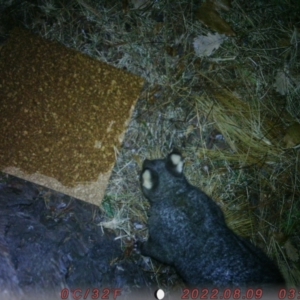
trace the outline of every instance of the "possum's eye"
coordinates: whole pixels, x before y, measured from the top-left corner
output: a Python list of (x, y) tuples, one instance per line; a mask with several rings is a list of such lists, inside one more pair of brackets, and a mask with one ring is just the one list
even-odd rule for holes
[(184, 164), (183, 159), (180, 153), (174, 152), (173, 152), (169, 154), (167, 162), (167, 168), (175, 175), (181, 175), (183, 171), (183, 166)]
[(153, 187), (153, 183), (151, 175), (151, 173), (147, 168), (142, 174), (142, 186), (146, 188), (147, 189), (151, 189)]

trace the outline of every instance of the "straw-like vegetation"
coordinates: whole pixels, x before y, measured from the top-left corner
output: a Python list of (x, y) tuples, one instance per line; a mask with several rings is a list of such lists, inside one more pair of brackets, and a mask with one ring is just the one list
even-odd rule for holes
[[(107, 215), (107, 221), (100, 225), (117, 231), (125, 249), (131, 246), (136, 238), (144, 239), (147, 235), (146, 225), (148, 204), (141, 195), (138, 176), (142, 161), (146, 158), (164, 157), (174, 146), (180, 149), (186, 158), (185, 173), (191, 182), (205, 191), (223, 208), (231, 228), (264, 249), (278, 264), (290, 286), (300, 286), (300, 166), (299, 162), (300, 124), (300, 50), (300, 3), (295, 0), (250, 1), (236, 0), (229, 5), (229, 1), (149, 0), (98, 1), (94, 0), (46, 0), (24, 1), (0, 1), (3, 20), (2, 31), (6, 32), (9, 27), (19, 24), (46, 38), (59, 41), (67, 46), (145, 78), (147, 83), (136, 109), (116, 165), (102, 206)], [(149, 267), (162, 287), (167, 283), (160, 281), (161, 265), (149, 263)], [(210, 37), (212, 46), (202, 37)], [(204, 17), (212, 15), (212, 20)]]

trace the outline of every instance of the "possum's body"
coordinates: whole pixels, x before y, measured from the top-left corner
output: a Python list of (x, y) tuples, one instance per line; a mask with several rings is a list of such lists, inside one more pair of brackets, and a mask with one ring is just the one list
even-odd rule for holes
[(280, 272), (273, 262), (259, 249), (246, 240), (238, 236), (231, 230), (226, 225), (223, 213), (217, 204), (202, 191), (188, 183), (183, 173), (183, 158), (178, 152), (173, 152), (164, 159), (150, 160), (144, 160), (143, 168), (140, 179), (143, 193), (151, 204), (150, 215), (148, 222), (149, 232), (149, 239), (141, 245), (141, 254), (149, 256), (159, 261), (173, 266), (186, 283), (191, 286), (234, 287), (261, 287), (284, 286), (284, 280)]

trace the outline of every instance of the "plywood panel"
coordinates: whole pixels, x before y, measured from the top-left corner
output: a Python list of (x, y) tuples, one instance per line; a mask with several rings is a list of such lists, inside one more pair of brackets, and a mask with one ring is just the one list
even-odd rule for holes
[(5, 172), (34, 182), (64, 193), (95, 204), (100, 203), (116, 158), (116, 150), (120, 148), (131, 115), (144, 83), (143, 79), (99, 61), (90, 58), (82, 54), (56, 43), (45, 40), (22, 29), (14, 29), (8, 42), (0, 49), (0, 169)]

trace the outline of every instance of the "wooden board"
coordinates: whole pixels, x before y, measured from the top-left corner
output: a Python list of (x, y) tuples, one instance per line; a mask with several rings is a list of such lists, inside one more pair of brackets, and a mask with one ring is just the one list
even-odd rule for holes
[(12, 30), (10, 39), (0, 49), (0, 170), (19, 177), (64, 193), (94, 204), (100, 204), (116, 159), (116, 154), (121, 144), (134, 107), (145, 81), (139, 77), (96, 60), (54, 42), (47, 41), (20, 28)]

